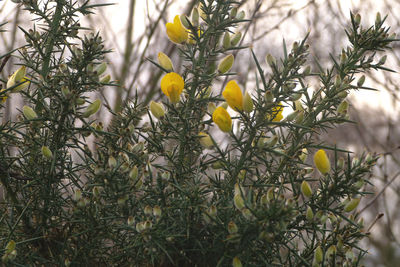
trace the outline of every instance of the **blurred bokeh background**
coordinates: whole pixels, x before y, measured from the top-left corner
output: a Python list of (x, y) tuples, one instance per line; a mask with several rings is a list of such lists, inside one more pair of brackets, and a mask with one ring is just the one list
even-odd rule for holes
[[(370, 251), (363, 261), (366, 266), (399, 266), (400, 260), (400, 165), (399, 76), (397, 72), (372, 72), (367, 74), (365, 86), (376, 88), (379, 91), (363, 91), (353, 92), (349, 97), (351, 104), (351, 117), (357, 124), (348, 124), (332, 130), (321, 136), (327, 143), (352, 150), (357, 153), (374, 152), (381, 155), (370, 182), (376, 187), (366, 187), (375, 193), (359, 206), (365, 221), (366, 229), (370, 234), (361, 245)], [(106, 47), (112, 50), (108, 55), (107, 60), (113, 79), (119, 82), (120, 87), (105, 88), (101, 93), (105, 102), (117, 112), (126, 104), (127, 100), (137, 95), (144, 103), (160, 98), (159, 82), (162, 72), (146, 59), (150, 58), (156, 60), (158, 52), (162, 51), (172, 58), (177, 72), (183, 68), (176, 45), (168, 41), (165, 32), (165, 24), (177, 14), (190, 15), (192, 8), (197, 4), (197, 0), (129, 0), (117, 1), (91, 0), (92, 4), (116, 3), (98, 9), (97, 13), (84, 18), (80, 24), (85, 27), (98, 31), (104, 37)], [(400, 1), (395, 0), (241, 0), (239, 5), (250, 21), (241, 25), (237, 30), (245, 36), (241, 45), (251, 47), (260, 60), (269, 53), (278, 58), (283, 54), (282, 44), (284, 39), (289, 48), (294, 41), (303, 39), (309, 32), (310, 56), (310, 64), (313, 69), (317, 69), (317, 60), (325, 69), (333, 65), (329, 55), (338, 56), (342, 48), (349, 45), (344, 29), (350, 22), (350, 12), (358, 13), (362, 16), (361, 24), (366, 27), (374, 24), (376, 13), (380, 12), (383, 16), (388, 15), (386, 25), (390, 26), (392, 32), (398, 32), (400, 28)], [(24, 33), (19, 28), (29, 29), (33, 27), (32, 17), (10, 0), (2, 0), (0, 4), (0, 24), (6, 22), (5, 31), (0, 33), (0, 55), (24, 45)], [(233, 69), (238, 75), (237, 79), (250, 90), (254, 83), (255, 65), (248, 48), (237, 53)], [(388, 56), (386, 67), (399, 71), (400, 55), (400, 43), (396, 42)], [(6, 105), (3, 120), (10, 120), (16, 115), (15, 107), (21, 106), (23, 99), (12, 96)], [(19, 59), (12, 57), (0, 75), (3, 80), (15, 70)], [(377, 216), (382, 213), (383, 217), (377, 220)], [(268, 71), (265, 62), (263, 67)]]

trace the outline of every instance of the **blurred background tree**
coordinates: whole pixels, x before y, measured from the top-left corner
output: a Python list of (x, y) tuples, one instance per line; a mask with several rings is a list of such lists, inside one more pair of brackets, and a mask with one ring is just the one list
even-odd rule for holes
[[(364, 241), (370, 252), (364, 261), (367, 266), (396, 266), (400, 259), (400, 211), (397, 207), (400, 203), (400, 158), (398, 137), (400, 133), (398, 118), (399, 107), (397, 73), (383, 72), (367, 73), (366, 86), (380, 89), (378, 92), (358, 92), (356, 97), (351, 97), (351, 117), (357, 124), (340, 127), (326, 133), (323, 138), (342, 147), (347, 147), (356, 152), (368, 151), (377, 152), (382, 155), (375, 169), (373, 180), (375, 195), (360, 204), (367, 219), (366, 225), (374, 223), (378, 215), (383, 213), (370, 230), (370, 237)], [(120, 111), (126, 100), (137, 93), (140, 99), (147, 103), (160, 97), (159, 82), (162, 72), (146, 59), (156, 59), (159, 51), (163, 51), (175, 61), (177, 67), (182, 65), (175, 46), (168, 41), (164, 32), (165, 24), (176, 13), (189, 15), (196, 1), (162, 0), (151, 0), (141, 1), (129, 0), (99, 9), (97, 14), (87, 18), (84, 26), (100, 31), (106, 42), (105, 46), (116, 50), (107, 55), (113, 79), (119, 81), (120, 87), (107, 88), (102, 91), (103, 98), (114, 111)], [(301, 1), (285, 0), (264, 1), (260, 0), (242, 0), (240, 6), (246, 13), (246, 17), (253, 19), (238, 30), (245, 36), (241, 45), (253, 46), (259, 58), (269, 53), (277, 57), (281, 54), (283, 36), (288, 44), (303, 37), (310, 31), (308, 42), (313, 43), (310, 53), (313, 64), (311, 68), (317, 68), (317, 61), (326, 66), (330, 59), (330, 54), (339, 55), (338, 48), (346, 45), (346, 33), (342, 30), (347, 23), (350, 11), (362, 15), (361, 24), (367, 25), (375, 22), (375, 13), (388, 14), (387, 24), (392, 26), (392, 31), (396, 32), (400, 27), (400, 15), (395, 11), (400, 10), (400, 3), (396, 0), (375, 1), (371, 0), (356, 1), (338, 0), (305, 0)], [(0, 2), (0, 23), (9, 22), (6, 26), (7, 33), (0, 32), (0, 55), (19, 47), (24, 41), (24, 35), (18, 27), (29, 23), (22, 9), (16, 8), (10, 0)], [(251, 76), (256, 67), (252, 60), (249, 49), (235, 54), (236, 62), (249, 62), (249, 64), (235, 64), (234, 68), (243, 83), (249, 86), (254, 83), (255, 77)], [(397, 70), (400, 62), (400, 45), (395, 43), (386, 63), (388, 67)], [(22, 98), (15, 98), (7, 102), (3, 120), (13, 118), (11, 106), (22, 106)], [(12, 74), (13, 58), (10, 58), (1, 74), (3, 80), (7, 80), (7, 74)], [(105, 3), (101, 0), (92, 0), (93, 3)], [(112, 116), (108, 113), (96, 116)]]

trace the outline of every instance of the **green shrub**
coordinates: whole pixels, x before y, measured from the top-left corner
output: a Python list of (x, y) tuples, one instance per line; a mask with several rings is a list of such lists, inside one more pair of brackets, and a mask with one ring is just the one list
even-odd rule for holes
[[(367, 153), (354, 158), (347, 150), (317, 141), (319, 134), (338, 124), (349, 122), (347, 96), (351, 90), (362, 89), (365, 77), (358, 74), (373, 69), (390, 70), (383, 66), (386, 57), (376, 60), (376, 52), (386, 50), (394, 39), (383, 25), (384, 21), (378, 14), (374, 27), (361, 28), (359, 15), (351, 15), (351, 23), (346, 32), (351, 44), (337, 57), (332, 55), (332, 67), (313, 70), (307, 66), (308, 50), (307, 37), (288, 48), (284, 42), (282, 59), (266, 56), (266, 64), (259, 60), (250, 48), (242, 45), (242, 34), (233, 32), (238, 24), (247, 22), (244, 12), (238, 10), (234, 1), (200, 0), (201, 6), (195, 8), (191, 18), (177, 16), (172, 24), (166, 24), (166, 33), (178, 47), (185, 64), (181, 73), (174, 73), (172, 61), (163, 53), (153, 63), (165, 71), (160, 87), (165, 96), (162, 103), (152, 102), (149, 108), (141, 104), (136, 97), (117, 115), (110, 108), (106, 99), (91, 100), (90, 96), (105, 86), (118, 86), (107, 74), (103, 56), (108, 53), (99, 34), (91, 33), (82, 37), (78, 16), (92, 13), (99, 5), (79, 4), (71, 0), (43, 1), (21, 1), (20, 6), (30, 11), (35, 19), (31, 29), (25, 30), (26, 44), (11, 54), (20, 59), (20, 67), (3, 85), (0, 95), (4, 102), (11, 93), (23, 96), (25, 104), (16, 120), (3, 123), (0, 127), (0, 175), (4, 197), (1, 203), (0, 227), (3, 261), (17, 265), (64, 265), (201, 266), (349, 266), (358, 265), (366, 251), (359, 247), (359, 241), (368, 234), (356, 206), (367, 193), (364, 189), (377, 157)], [(244, 93), (244, 86), (230, 68), (236, 66), (235, 56), (242, 48), (252, 52), (254, 63), (257, 67), (256, 80)], [(111, 122), (94, 118), (98, 111), (111, 115)], [(318, 79), (318, 85), (311, 88), (310, 79)], [(4, 61), (12, 52), (0, 57)]]

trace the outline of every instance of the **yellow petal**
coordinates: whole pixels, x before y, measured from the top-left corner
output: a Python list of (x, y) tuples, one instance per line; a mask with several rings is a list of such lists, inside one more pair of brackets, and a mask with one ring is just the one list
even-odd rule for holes
[(223, 132), (227, 132), (231, 131), (232, 125), (232, 121), (230, 116), (228, 112), (222, 107), (217, 107), (213, 113), (212, 118), (212, 119)]
[(168, 36), (172, 42), (180, 44), (184, 42), (188, 39), (188, 34), (186, 28), (184, 28), (181, 22), (179, 15), (176, 15), (173, 23), (167, 23), (166, 26), (166, 32)]
[(243, 96), (240, 88), (236, 82), (237, 81), (233, 80), (228, 82), (222, 94), (228, 104), (233, 110), (237, 110), (241, 111), (243, 108)]
[(314, 163), (319, 171), (323, 174), (325, 174), (329, 172), (331, 167), (329, 159), (326, 153), (323, 149), (321, 149), (317, 151), (314, 156)]
[(282, 111), (283, 113), (283, 107), (280, 102), (278, 105), (272, 108), (272, 117), (273, 117), (272, 121), (274, 122), (278, 122), (282, 120), (283, 118)]
[(173, 72), (166, 74), (161, 80), (161, 89), (164, 94), (169, 98), (172, 103), (176, 103), (179, 102), (180, 96), (184, 88), (184, 81), (182, 77), (178, 74), (174, 72)]

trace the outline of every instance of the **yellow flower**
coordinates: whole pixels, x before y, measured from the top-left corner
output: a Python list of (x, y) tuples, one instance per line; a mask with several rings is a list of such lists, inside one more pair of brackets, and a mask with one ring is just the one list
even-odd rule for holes
[[(188, 39), (189, 37), (188, 42), (190, 44), (194, 44), (196, 43), (196, 39), (193, 33), (190, 33)], [(197, 38), (201, 38), (200, 37), (203, 33), (204, 32), (200, 29), (198, 29), (197, 32)]]
[(7, 82), (7, 89), (19, 84), (19, 85), (13, 88), (11, 92), (14, 93), (18, 92), (26, 88), (29, 84), (29, 79), (25, 76), (26, 74), (26, 68), (27, 67), (23, 66), (21, 67), (11, 75)]
[(278, 105), (272, 108), (272, 116), (270, 117), (274, 118), (271, 120), (274, 122), (278, 122), (282, 120), (283, 118), (283, 117), (282, 113), (284, 108), (282, 104), (281, 105), (281, 101)]
[(188, 33), (186, 28), (184, 28), (181, 22), (179, 15), (176, 15), (173, 23), (167, 23), (166, 26), (166, 32), (170, 40), (175, 43), (180, 44), (184, 42), (188, 39)]
[(231, 130), (232, 126), (232, 121), (230, 116), (228, 112), (222, 107), (217, 107), (213, 113), (212, 118), (212, 119), (223, 132), (228, 132)]
[(209, 148), (213, 147), (214, 144), (211, 138), (207, 133), (203, 132), (199, 132), (198, 136), (200, 137), (199, 141), (201, 145), (205, 148)]
[(237, 110), (241, 111), (243, 108), (243, 96), (240, 88), (236, 82), (237, 81), (233, 80), (228, 82), (222, 94), (228, 104), (233, 110)]
[(179, 102), (180, 98), (180, 94), (181, 94), (184, 88), (184, 81), (182, 77), (178, 74), (174, 72), (171, 72), (167, 74), (161, 79), (161, 89), (165, 95), (169, 98), (172, 103), (176, 103)]
[(323, 174), (325, 174), (329, 172), (331, 167), (329, 159), (326, 153), (323, 149), (321, 149), (317, 151), (314, 156), (314, 163), (318, 170)]

